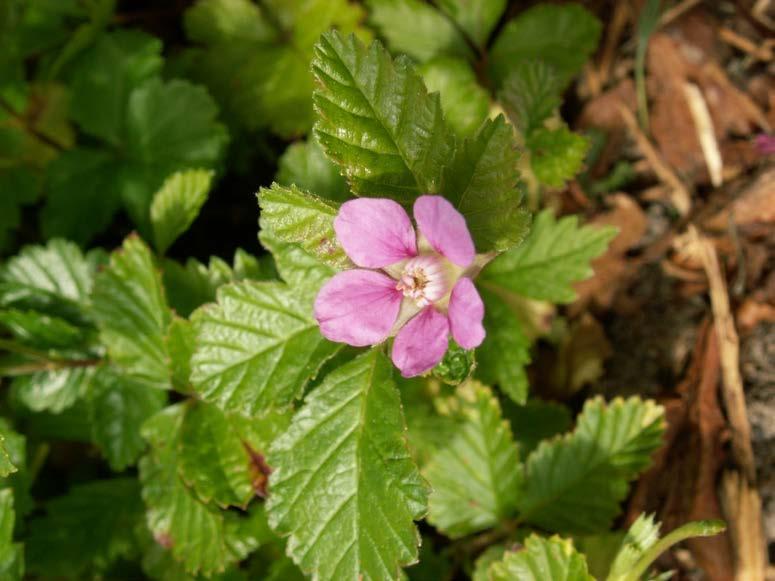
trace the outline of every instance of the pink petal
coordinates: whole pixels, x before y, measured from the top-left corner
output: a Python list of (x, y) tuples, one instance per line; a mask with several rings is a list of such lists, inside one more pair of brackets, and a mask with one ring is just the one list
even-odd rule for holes
[(417, 255), (416, 236), (409, 217), (404, 209), (397, 203), (388, 199), (362, 198), (346, 202), (342, 205), (334, 222), (336, 234), (347, 255), (359, 266), (367, 268), (381, 268)]
[(464, 277), (459, 280), (451, 293), (448, 312), (452, 336), (459, 345), (465, 349), (473, 349), (481, 344), (485, 336), (485, 332), (482, 322), (484, 315), (484, 305), (472, 281)]
[(441, 361), (448, 347), (449, 324), (446, 316), (438, 312), (433, 306), (428, 306), (407, 323), (399, 332), (395, 339), (392, 351), (392, 360), (399, 369), (404, 377), (413, 377), (431, 369)]
[(474, 244), (464, 218), (454, 207), (451, 203), (441, 196), (426, 195), (418, 198), (414, 205), (414, 216), (421, 234), (427, 239), (435, 250), (457, 265), (463, 267), (469, 266), (475, 257), (475, 251)]
[(364, 346), (377, 344), (386, 339), (398, 315), (403, 294), (395, 288), (396, 281), (379, 272), (358, 269), (340, 272), (325, 284), (316, 297), (314, 308), (314, 313), (324, 337), (332, 341), (344, 343), (354, 346)]

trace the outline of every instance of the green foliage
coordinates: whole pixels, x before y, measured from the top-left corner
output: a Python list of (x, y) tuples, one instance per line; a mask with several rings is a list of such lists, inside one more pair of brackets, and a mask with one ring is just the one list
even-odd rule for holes
[(541, 128), (534, 131), (529, 135), (526, 144), (531, 152), (531, 165), (536, 178), (542, 183), (554, 187), (561, 187), (580, 170), (588, 148), (588, 143), (585, 138), (570, 131), (566, 128), (551, 130)]
[(29, 537), (26, 545), (27, 563), (30, 573), (47, 576), (67, 576), (75, 578), (105, 570), (116, 559), (130, 557), (134, 549), (134, 527), (142, 517), (142, 507), (137, 480), (133, 478), (100, 480), (72, 487), (66, 495), (53, 499), (46, 504), (46, 515), (31, 520)]
[(13, 534), (16, 517), (14, 506), (14, 495), (12, 489), (0, 489), (0, 576), (11, 581), (20, 581), (24, 577), (25, 565), (23, 548), (21, 544), (13, 542)]
[(549, 118), (560, 105), (562, 87), (560, 80), (552, 67), (541, 60), (530, 60), (521, 62), (515, 66), (504, 82), (499, 94), (499, 98), (513, 123), (523, 135), (527, 137), (535, 130), (541, 128), (545, 120)]
[(295, 185), (301, 190), (312, 192), (316, 195), (334, 201), (345, 201), (349, 196), (349, 190), (346, 182), (340, 174), (337, 166), (327, 158), (317, 140), (312, 137), (307, 142), (297, 142), (288, 147), (279, 160), (276, 180), (280, 185), (287, 186)]
[(507, 0), (440, 0), (439, 5), (475, 43), (479, 48), (484, 48), (493, 29), (502, 15), (507, 5)]
[(404, 425), (398, 392), (391, 378), (391, 365), (378, 349), (373, 349), (333, 372), (311, 393), (285, 433), (272, 446), (269, 462), (275, 469), (270, 478), (269, 517), (271, 526), (282, 535), (290, 535), (288, 552), (299, 566), (319, 579), (398, 578), (401, 566), (416, 561), (419, 536), (412, 521), (424, 515), (428, 490), (409, 455), (404, 437)]
[(522, 520), (547, 530), (572, 533), (590, 533), (606, 530), (619, 511), (619, 504), (626, 494), (628, 482), (649, 464), (651, 454), (660, 446), (664, 429), (663, 409), (652, 402), (633, 398), (626, 400), (617, 399), (607, 405), (599, 399), (589, 400), (578, 418), (576, 429), (562, 438), (542, 442), (526, 459), (525, 484), (518, 500), (518, 506)]
[(432, 457), (424, 472), (433, 490), (429, 500), (429, 522), (451, 537), (455, 538), (492, 527), (514, 513), (522, 477), (522, 466), (519, 461), (517, 448), (513, 441), (507, 421), (502, 419), (500, 407), (489, 388), (475, 384), (471, 388), (470, 401), (464, 401), (463, 421), (451, 442)]
[(577, 74), (597, 46), (602, 26), (598, 19), (578, 4), (568, 3), (562, 5), (548, 4), (539, 4), (523, 12), (508, 23), (493, 44), (489, 61), (490, 74), (499, 83), (506, 79), (514, 66), (522, 62), (539, 59), (552, 66), (564, 84)]
[(269, 229), (280, 241), (298, 244), (302, 248), (322, 261), (338, 269), (345, 268), (352, 265), (337, 241), (333, 226), (333, 222), (338, 210), (336, 205), (291, 186), (287, 188), (274, 184), (269, 188), (262, 188), (258, 196), (261, 212), (261, 228)]
[(452, 201), (465, 217), (478, 251), (483, 252), (492, 250), (503, 251), (521, 242), (526, 236), (530, 218), (528, 213), (522, 206), (522, 191), (518, 188), (519, 174), (517, 167), (519, 156), (510, 127), (500, 115), (495, 121), (487, 121), (472, 139), (465, 141), (457, 152), (445, 174), (443, 194)]
[(137, 237), (130, 237), (125, 240), (123, 247), (111, 256), (110, 265), (97, 276), (93, 297), (93, 306), (102, 339), (107, 348), (110, 358), (133, 378), (161, 389), (169, 388), (169, 372), (164, 338), (171, 316), (165, 297), (160, 274), (155, 267), (149, 248)]
[(488, 116), (490, 103), (487, 91), (478, 84), (475, 74), (467, 62), (457, 58), (440, 57), (432, 60), (421, 66), (419, 70), (429, 91), (440, 93), (441, 104), (447, 122), (456, 134), (461, 137), (472, 136)]
[(235, 411), (251, 415), (269, 407), (287, 405), (300, 396), (306, 382), (316, 374), (322, 364), (338, 350), (339, 346), (323, 339), (311, 311), (311, 304), (301, 299), (302, 294), (298, 288), (275, 282), (241, 282), (223, 286), (218, 290), (217, 303), (203, 307), (192, 316), (197, 336), (197, 347), (192, 360), (192, 382), (197, 391), (204, 399), (217, 405), (225, 411)]
[(327, 154), (340, 165), (354, 194), (364, 196), (390, 197), (409, 204), (420, 194), (439, 192), (444, 167), (453, 150), (453, 136), (445, 124), (438, 95), (428, 94), (421, 78), (405, 58), (393, 59), (377, 41), (367, 48), (353, 36), (345, 38), (336, 32), (324, 33), (316, 47), (312, 67), (320, 86), (313, 96), (319, 116), (315, 126), (317, 136)]
[(520, 551), (507, 551), (502, 559), (490, 565), (489, 572), (489, 579), (493, 581), (509, 581), (515, 579), (527, 581), (538, 581), (549, 579), (556, 581), (594, 581), (593, 577), (588, 573), (586, 561), (583, 555), (577, 552), (570, 541), (556, 537), (545, 539), (532, 534), (525, 541), (525, 548)]
[(214, 174), (211, 170), (189, 170), (184, 172), (177, 172), (166, 179), (162, 187), (154, 196), (150, 210), (150, 215), (157, 250), (163, 254), (176, 238), (188, 229), (198, 215), (207, 198)]
[(382, 34), (387, 39), (389, 47), (396, 53), (404, 53), (421, 62), (440, 56), (451, 56), (469, 58), (473, 56), (464, 38), (451, 20), (431, 5), (420, 0), (367, 0), (370, 11), (370, 21)]
[(563, 303), (573, 302), (575, 294), (571, 284), (591, 276), (590, 261), (604, 252), (608, 243), (617, 233), (613, 227), (598, 228), (587, 226), (578, 227), (578, 217), (570, 216), (557, 220), (550, 211), (546, 210), (537, 215), (528, 239), (521, 245), (503, 254), (487, 266), (482, 276), (488, 286), (531, 298)]

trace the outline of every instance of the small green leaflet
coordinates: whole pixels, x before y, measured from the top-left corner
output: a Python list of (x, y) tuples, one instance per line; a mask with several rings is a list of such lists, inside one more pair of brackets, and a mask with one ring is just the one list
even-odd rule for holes
[(631, 526), (624, 538), (607, 577), (607, 581), (639, 581), (654, 561), (664, 552), (674, 545), (689, 538), (696, 537), (713, 536), (724, 531), (726, 527), (725, 522), (717, 520), (696, 521), (684, 524), (660, 539), (660, 524), (655, 522), (653, 515), (642, 514)]
[(197, 335), (197, 348), (192, 359), (192, 383), (199, 394), (207, 401), (215, 404), (225, 411), (234, 411), (253, 416), (273, 406), (281, 407), (289, 404), (300, 395), (306, 383), (327, 359), (339, 350), (340, 346), (322, 339), (310, 305), (299, 286), (290, 287), (282, 283), (245, 281), (222, 286), (218, 291), (217, 304), (205, 305), (191, 316)]
[(394, 54), (404, 53), (422, 63), (437, 56), (453, 56), (465, 59), (473, 59), (473, 54), (462, 34), (451, 20), (432, 5), (419, 0), (367, 0), (370, 11), (369, 21), (381, 32)]
[(279, 240), (296, 244), (325, 263), (337, 269), (347, 268), (352, 265), (337, 240), (333, 225), (334, 219), (338, 211), (337, 205), (300, 190), (296, 186), (282, 187), (275, 183), (269, 188), (261, 188), (258, 197), (261, 210), (260, 218), (261, 228), (269, 229)]
[(8, 452), (5, 446), (5, 437), (2, 429), (0, 426), (0, 477), (4, 478), (18, 471), (18, 468), (14, 465)]
[(517, 129), (521, 132), (524, 137), (528, 137), (533, 131), (543, 126), (544, 121), (550, 117), (561, 104), (562, 87), (559, 79), (551, 66), (540, 60), (531, 60), (518, 63), (504, 82), (502, 87), (498, 94), (499, 99)]
[(440, 98), (446, 121), (459, 137), (468, 137), (473, 135), (489, 115), (490, 104), (489, 93), (478, 83), (474, 71), (466, 61), (456, 58), (443, 57), (433, 59), (418, 68), (429, 91), (440, 93)]
[(162, 389), (169, 389), (169, 372), (164, 338), (171, 318), (171, 314), (165, 298), (160, 275), (154, 264), (150, 250), (140, 238), (133, 235), (125, 240), (122, 248), (111, 255), (110, 265), (97, 276), (93, 296), (93, 307), (103, 341), (107, 348), (111, 360), (120, 366), (130, 377)]
[(53, 413), (59, 413), (70, 407), (87, 394), (96, 372), (95, 361), (85, 366), (64, 367), (60, 369), (48, 371), (39, 371), (15, 378), (13, 382), (14, 395), (21, 404), (34, 411), (49, 411)]
[(572, 132), (566, 127), (553, 130), (542, 128), (534, 130), (527, 138), (526, 144), (531, 154), (531, 167), (536, 177), (541, 183), (556, 188), (563, 187), (566, 181), (570, 180), (581, 168), (589, 146), (588, 140), (582, 136)]
[(507, 551), (501, 560), (497, 561), (490, 565), (489, 576), (490, 581), (511, 581), (515, 580), (524, 581), (595, 581), (588, 571), (585, 557), (576, 551), (571, 541), (556, 536), (546, 539), (533, 534), (524, 541), (524, 549), (517, 551)]
[(35, 504), (29, 492), (31, 484), (31, 476), (27, 470), (27, 452), (26, 437), (14, 431), (9, 422), (4, 418), (0, 416), (0, 434), (3, 438), (2, 447), (8, 461), (15, 469), (0, 480), (0, 490), (7, 489), (13, 490), (14, 500), (14, 509), (19, 516), (24, 516), (35, 508)]
[(516, 403), (522, 404), (526, 401), (528, 393), (528, 382), (526, 367), (531, 361), (530, 347), (532, 342), (523, 329), (523, 324), (504, 299), (485, 287), (480, 287), (479, 292), (485, 304), (485, 315), (484, 324), (487, 334), (483, 343), (477, 350), (477, 358), (479, 365), (476, 370), (476, 376), (487, 384), (496, 385)]
[(295, 185), (299, 188), (331, 201), (340, 202), (346, 201), (349, 196), (349, 188), (344, 178), (340, 175), (338, 166), (328, 159), (313, 134), (306, 142), (295, 142), (288, 147), (280, 158), (278, 165), (278, 171), (275, 179), (280, 185), (287, 186)]
[(502, 15), (507, 5), (507, 0), (439, 0), (438, 4), (442, 10), (449, 14), (458, 25), (474, 42), (479, 48), (484, 49), (492, 31)]
[(12, 489), (1, 489), (0, 494), (0, 577), (9, 581), (20, 581), (24, 578), (25, 562), (23, 548), (21, 544), (13, 542), (13, 534), (16, 518), (14, 506), (14, 494)]
[(0, 306), (39, 310), (48, 314), (61, 316), (70, 321), (81, 322), (88, 318), (86, 313), (96, 269), (101, 260), (99, 253), (95, 252), (84, 255), (75, 243), (59, 239), (49, 240), (45, 246), (27, 246), (16, 256), (7, 261), (0, 269)]
[(251, 418), (234, 413), (226, 414), (211, 404), (198, 403), (190, 406), (185, 415), (181, 429), (181, 440), (180, 457), (182, 479), (192, 487), (201, 501), (207, 503), (212, 501), (221, 507), (236, 506), (245, 508), (250, 500), (256, 496), (265, 497), (269, 468), (265, 460), (270, 443), (287, 428), (291, 415), (289, 411), (269, 413), (259, 418)]
[(429, 501), (429, 522), (453, 539), (492, 527), (515, 512), (517, 498), (521, 484), (523, 467), (519, 461), (517, 448), (512, 438), (508, 422), (502, 419), (499, 404), (489, 388), (474, 383), (469, 386), (472, 393), (462, 395), (470, 397), (474, 401), (464, 401), (464, 419), (451, 442), (432, 457), (423, 473), (433, 489)]
[(100, 571), (104, 571), (115, 559), (131, 556), (134, 546), (134, 528), (142, 519), (143, 508), (137, 481), (134, 477), (94, 481), (74, 486), (65, 494), (46, 503), (46, 514), (31, 520), (26, 549), (29, 572), (48, 577), (65, 576), (71, 578), (88, 578)]
[(518, 63), (531, 60), (541, 60), (552, 66), (560, 78), (563, 85), (579, 72), (597, 46), (602, 26), (596, 17), (579, 4), (569, 3), (558, 5), (545, 3), (536, 5), (520, 14), (506, 25), (493, 44), (489, 57), (489, 70), (493, 78), (499, 86)]
[(165, 341), (169, 358), (171, 376), (174, 389), (181, 393), (190, 393), (192, 389), (190, 384), (191, 368), (190, 364), (196, 345), (196, 332), (190, 320), (175, 316), (169, 326)]
[(463, 214), (479, 252), (494, 250), (503, 251), (522, 241), (527, 234), (531, 216), (522, 205), (523, 192), (518, 188), (519, 174), (517, 167), (519, 157), (511, 126), (500, 116), (493, 121), (486, 121), (473, 138), (466, 140), (456, 153), (450, 166), (445, 173), (442, 192)]
[(312, 66), (320, 87), (314, 92), (314, 102), (319, 116), (315, 128), (318, 139), (329, 156), (340, 165), (355, 195), (389, 197), (409, 204), (420, 194), (439, 192), (443, 169), (453, 152), (454, 138), (445, 124), (438, 95), (429, 95), (421, 79), (406, 58), (392, 59), (387, 51), (376, 41), (368, 49), (353, 36), (344, 39), (336, 30), (324, 34), (316, 46)]
[(98, 372), (92, 383), (92, 388), (88, 398), (88, 406), (92, 440), (100, 449), (114, 471), (121, 471), (135, 463), (146, 446), (141, 434), (141, 427), (146, 420), (162, 409), (167, 399), (166, 394), (143, 383), (137, 382), (113, 369), (106, 367)]
[(633, 398), (626, 400), (618, 398), (607, 404), (597, 398), (587, 402), (578, 418), (576, 430), (562, 438), (545, 441), (527, 458), (525, 482), (518, 504), (521, 519), (530, 524), (552, 531), (573, 533), (593, 533), (608, 530), (613, 519), (619, 513), (619, 503), (626, 497), (629, 481), (649, 465), (651, 454), (661, 446), (664, 429), (664, 410), (652, 402)]
[(419, 536), (413, 521), (422, 517), (425, 511), (428, 489), (407, 451), (399, 394), (391, 377), (392, 365), (378, 349), (373, 349), (334, 371), (309, 395), (287, 431), (272, 446), (269, 462), (275, 471), (271, 474), (268, 507), (270, 526), (281, 535), (290, 535), (288, 553), (300, 567), (318, 579), (399, 579), (401, 566), (416, 562)]
[(156, 192), (151, 204), (150, 213), (156, 247), (160, 254), (164, 254), (169, 246), (183, 233), (188, 229), (198, 215), (207, 198), (215, 172), (209, 170), (193, 169), (174, 173), (166, 179), (160, 190)]
[(603, 253), (617, 232), (613, 227), (598, 228), (589, 226), (578, 226), (578, 217), (568, 216), (557, 220), (549, 210), (544, 210), (536, 218), (529, 236), (523, 244), (503, 254), (491, 262), (481, 274), (480, 283), (487, 287), (536, 299), (564, 303), (572, 302), (576, 295), (571, 284), (592, 276), (590, 261)]
[(269, 536), (263, 509), (260, 505), (243, 516), (201, 503), (180, 478), (180, 432), (187, 405), (181, 404), (167, 408), (149, 420), (143, 428), (143, 434), (152, 446), (150, 452), (142, 458), (139, 465), (143, 499), (146, 505), (146, 521), (156, 542), (168, 548), (175, 559), (182, 562), (186, 571), (192, 574), (201, 573), (206, 576), (223, 571), (230, 565), (244, 558)]

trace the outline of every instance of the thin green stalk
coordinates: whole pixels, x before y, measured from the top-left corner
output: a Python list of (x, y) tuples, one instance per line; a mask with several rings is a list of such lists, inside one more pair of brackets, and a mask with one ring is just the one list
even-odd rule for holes
[(638, 113), (639, 121), (642, 129), (647, 133), (649, 132), (649, 118), (645, 74), (645, 61), (649, 39), (657, 27), (660, 14), (660, 0), (647, 0), (638, 20), (637, 33), (637, 43), (635, 65), (635, 75)]

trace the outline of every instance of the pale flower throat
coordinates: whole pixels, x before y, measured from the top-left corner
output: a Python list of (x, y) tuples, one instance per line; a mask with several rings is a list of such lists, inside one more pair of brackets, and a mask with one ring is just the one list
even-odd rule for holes
[(441, 299), (451, 290), (451, 282), (448, 270), (443, 263), (442, 258), (431, 255), (422, 255), (411, 259), (405, 264), (397, 283), (396, 289), (402, 292), (404, 296), (414, 301), (417, 306), (422, 308)]

